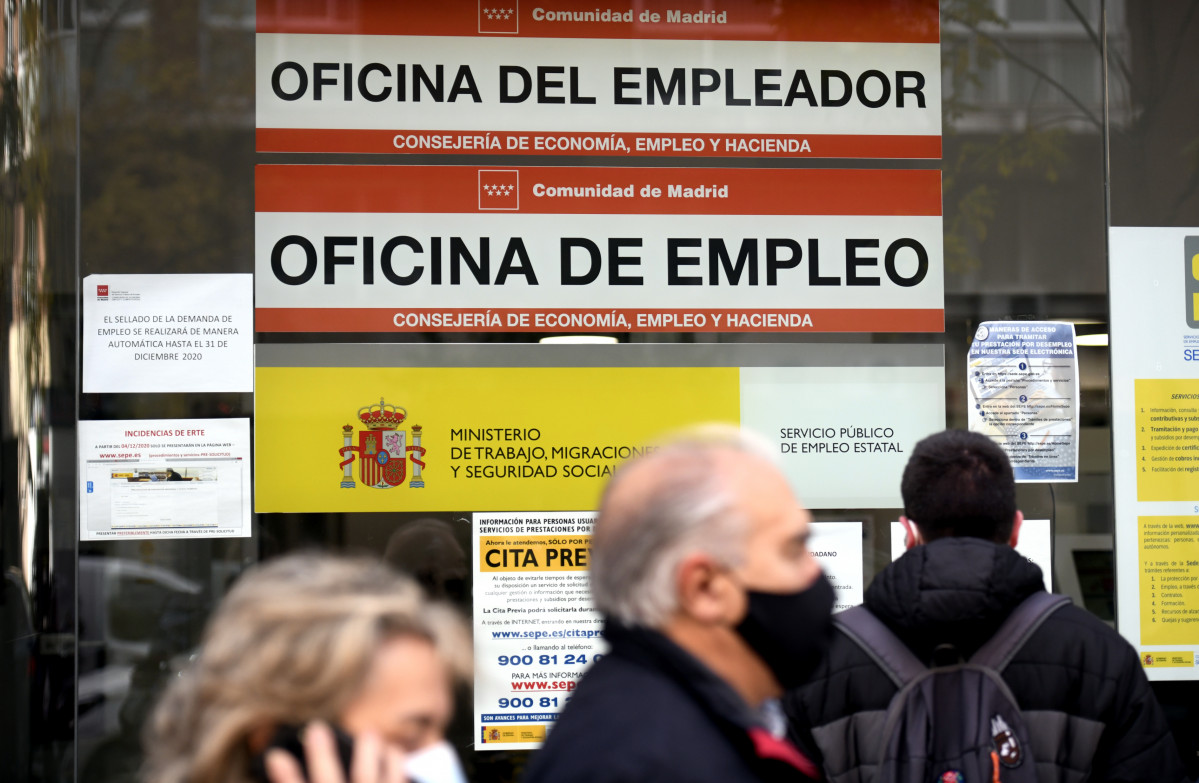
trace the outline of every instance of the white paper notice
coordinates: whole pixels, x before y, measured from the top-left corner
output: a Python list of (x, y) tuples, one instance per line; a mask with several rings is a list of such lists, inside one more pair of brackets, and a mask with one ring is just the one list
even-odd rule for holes
[(473, 515), (475, 682), (476, 750), (513, 750), (538, 748), (587, 667), (608, 649), (601, 638), (602, 620), (591, 604), (588, 573), (593, 512), (556, 513), (482, 513)]
[(83, 393), (253, 392), (253, 283), (251, 274), (135, 274), (127, 275), (89, 275), (83, 282)]
[(230, 419), (203, 419), (79, 421), (79, 439), (81, 518), (80, 538), (85, 541), (124, 538), (204, 538), (247, 537), (251, 536), (249, 418)]
[(863, 603), (864, 584), (861, 522), (812, 522), (808, 548), (817, 559), (836, 592), (834, 611), (841, 611)]
[[(1050, 521), (1025, 519), (1020, 529), (1016, 551), (1025, 557), (1041, 569), (1046, 591), (1052, 591), (1052, 538)], [(893, 561), (903, 555), (906, 550), (904, 545), (905, 529), (899, 521), (891, 522), (891, 556)]]

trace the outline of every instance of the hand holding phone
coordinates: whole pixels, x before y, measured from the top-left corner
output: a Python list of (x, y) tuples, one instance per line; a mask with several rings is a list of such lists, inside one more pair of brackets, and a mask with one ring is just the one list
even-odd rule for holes
[(323, 722), (314, 721), (300, 731), (291, 726), (290, 731), (280, 730), (264, 755), (264, 772), (269, 783), (348, 783), (352, 780), (356, 783), (402, 783), (404, 776), (403, 756), (398, 750), (383, 743), (376, 735), (361, 735), (356, 742), (344, 732)]

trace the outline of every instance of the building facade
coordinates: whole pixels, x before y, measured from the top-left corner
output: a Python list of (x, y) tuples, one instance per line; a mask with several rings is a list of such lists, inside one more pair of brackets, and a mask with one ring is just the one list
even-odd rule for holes
[[(1189, 664), (1151, 673), (1188, 764), (1199, 761), (1194, 670), (1199, 631), (1156, 631), (1157, 603), (1144, 601), (1147, 519), (1185, 520), (1199, 511), (1199, 488), (1183, 466), (1164, 488), (1139, 479), (1140, 401), (1189, 392), (1187, 298), (1198, 294), (1199, 164), (1199, 14), (1188, 0), (727, 1), (583, 8), (578, 2), (512, 3), (512, 20), (473, 2), (434, 8), (360, 0), (8, 0), (0, 24), (4, 209), (0, 218), (0, 313), (4, 392), (0, 412), (0, 776), (13, 780), (133, 781), (141, 760), (140, 729), (164, 683), (192, 654), (207, 615), (242, 569), (301, 548), (378, 553), (469, 613), (477, 622), (489, 569), (479, 531), (522, 514), (585, 523), (605, 471), (663, 422), (687, 423), (707, 410), (772, 432), (818, 522), (843, 525), (858, 562), (857, 590), (888, 562), (898, 487), (887, 484), (913, 438), (943, 426), (967, 427), (980, 407), (969, 350), (983, 323), (1057, 322), (1074, 328), (1073, 480), (1022, 482), (1019, 500), (1027, 518), (1045, 521), (1049, 578), (1151, 655), (1181, 655)], [(517, 780), (536, 737), (486, 748), (490, 713), (465, 697), (452, 735), (474, 780)], [(174, 472), (205, 497), (184, 516), (139, 523), (123, 504)], [(135, 441), (208, 426), (149, 458), (116, 455)], [(893, 431), (873, 463), (840, 428)], [(494, 647), (481, 644), (476, 699), (486, 698)], [(182, 335), (121, 334), (177, 315)], [(221, 345), (197, 374), (181, 364), (203, 341)], [(610, 341), (553, 348), (540, 339), (583, 335)], [(1177, 327), (1145, 326), (1177, 300)], [(1185, 562), (1195, 542), (1175, 537), (1164, 550)], [(1180, 430), (1171, 465), (1198, 439)], [(863, 243), (836, 266), (842, 241)]]

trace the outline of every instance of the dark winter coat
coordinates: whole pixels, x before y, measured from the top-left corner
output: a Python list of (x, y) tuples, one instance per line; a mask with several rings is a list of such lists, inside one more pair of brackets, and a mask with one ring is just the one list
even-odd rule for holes
[[(1079, 607), (1067, 606), (1053, 613), (1016, 654), (1002, 674), (1025, 716), (1041, 781), (1148, 781), (1164, 783), (1187, 779), (1165, 717), (1152, 692), (1135, 650), (1109, 626)], [(936, 646), (949, 643), (968, 659), (1019, 603), (1044, 587), (1040, 569), (1009, 547), (971, 538), (948, 538), (911, 549), (877, 576), (865, 594), (865, 605), (922, 660), (929, 661)], [(797, 742), (820, 760), (829, 781), (869, 780), (877, 760), (882, 717), (897, 687), (862, 649), (838, 630), (827, 659), (809, 684), (789, 694), (784, 701)]]
[(609, 623), (604, 632), (612, 650), (586, 673), (540, 750), (535, 752), (525, 783), (752, 783), (763, 781), (791, 781), (802, 783), (811, 779), (800, 770), (818, 774), (815, 766), (788, 741), (773, 738), (742, 698), (702, 663), (660, 633), (641, 628), (628, 628)]

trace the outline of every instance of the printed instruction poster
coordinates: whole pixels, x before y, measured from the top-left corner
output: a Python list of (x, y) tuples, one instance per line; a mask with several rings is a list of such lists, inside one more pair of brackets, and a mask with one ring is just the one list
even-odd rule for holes
[[(474, 692), (476, 750), (517, 750), (538, 748), (574, 691), (584, 671), (608, 651), (602, 636), (602, 618), (593, 608), (589, 590), (590, 536), (595, 512), (550, 512), (542, 513), (480, 513), (473, 515), (475, 683)], [(862, 601), (862, 526), (860, 522), (812, 523), (809, 547), (836, 589), (837, 612)]]
[(83, 393), (246, 392), (253, 392), (253, 276), (249, 274), (144, 274), (88, 275), (83, 283)]
[(591, 604), (588, 576), (591, 528), (595, 515), (592, 511), (567, 513), (532, 513), (474, 514), (473, 522), (475, 677), (476, 749), (484, 750), (537, 748), (576, 686), (582, 672), (608, 649), (602, 638), (602, 620)]
[(1117, 628), (1138, 650), (1151, 680), (1199, 679), (1199, 485), (1199, 228), (1111, 227), (1110, 234), (1111, 347), (1113, 415), (1113, 466), (1116, 510)]
[(87, 541), (127, 538), (205, 538), (250, 537), (251, 529), (250, 419), (194, 419), (79, 421), (80, 540)]
[(978, 327), (968, 355), (969, 429), (991, 437), (1004, 449), (1010, 459), (1017, 482), (1074, 482), (1078, 480), (1079, 390), (1077, 351), (1073, 324), (1041, 321), (987, 321)]

